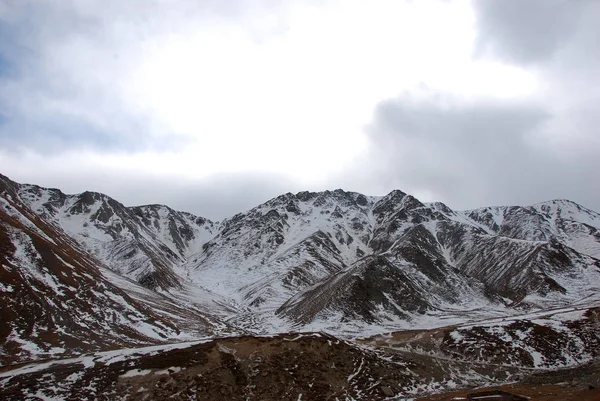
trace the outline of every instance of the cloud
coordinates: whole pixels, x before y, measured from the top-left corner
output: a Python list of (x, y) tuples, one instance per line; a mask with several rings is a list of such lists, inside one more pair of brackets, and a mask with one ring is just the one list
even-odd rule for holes
[(519, 64), (526, 64), (546, 61), (552, 58), (559, 49), (567, 43), (576, 30), (580, 17), (590, 2), (586, 0), (577, 1), (563, 0), (530, 0), (526, 1), (514, 0), (479, 0), (472, 3), (475, 11), (478, 36), (475, 49), (477, 55), (490, 55), (506, 59)]
[[(494, 204), (527, 204), (555, 198), (571, 199), (600, 211), (600, 185), (596, 177), (595, 166), (600, 150), (600, 139), (596, 129), (600, 121), (595, 105), (600, 101), (600, 50), (596, 43), (600, 30), (600, 3), (591, 1), (537, 0), (524, 2), (516, 0), (499, 1), (483, 0), (472, 2), (476, 32), (473, 49), (474, 63), (489, 61), (509, 65), (534, 75), (537, 83), (534, 91), (516, 96), (497, 97), (493, 92), (470, 96), (462, 96), (425, 86), (417, 91), (403, 91), (399, 96), (382, 101), (376, 108), (369, 130), (370, 151), (357, 162), (355, 186), (367, 191), (382, 192), (389, 188), (397, 187), (429, 200), (441, 200), (456, 208), (470, 208)], [(513, 79), (499, 75), (493, 79), (506, 84)]]
[[(137, 24), (135, 10), (141, 13), (136, 16), (142, 20), (152, 5), (140, 9), (119, 5), (114, 0), (100, 3), (84, 2), (36, 2), (24, 1), (0, 7), (0, 59), (5, 61), (0, 67), (0, 105), (2, 112), (0, 123), (0, 144), (11, 149), (30, 149), (44, 153), (54, 153), (77, 149), (97, 149), (104, 152), (117, 150), (124, 152), (152, 149), (157, 150), (176, 148), (186, 142), (183, 137), (156, 122), (140, 111), (131, 107), (122, 95), (123, 86), (134, 66), (129, 56), (137, 51), (131, 39), (140, 39), (142, 26)], [(131, 24), (124, 23), (130, 17)], [(115, 18), (108, 24), (109, 17)]]
[(370, 130), (372, 150), (367, 158), (378, 161), (369, 172), (386, 186), (403, 188), (415, 194), (426, 194), (427, 200), (441, 200), (456, 208), (469, 208), (498, 204), (527, 204), (555, 198), (570, 198), (600, 211), (600, 186), (596, 177), (595, 166), (600, 147), (598, 142), (585, 141), (572, 147), (573, 152), (563, 148), (562, 142), (553, 140), (552, 128), (556, 126), (557, 117), (539, 105), (516, 102), (481, 100), (469, 102), (450, 96), (441, 96), (435, 98), (417, 98), (406, 95), (382, 102), (377, 108)]
[[(31, 150), (48, 154), (69, 152), (74, 149), (132, 153), (145, 152), (186, 151), (184, 158), (191, 159), (192, 150), (222, 157), (201, 168), (212, 168), (215, 173), (227, 171), (231, 166), (261, 168), (265, 163), (276, 165), (283, 159), (296, 161), (288, 170), (300, 171), (299, 160), (292, 155), (282, 156), (292, 145), (298, 154), (313, 154), (322, 163), (321, 168), (335, 168), (341, 161), (337, 156), (323, 157), (340, 146), (356, 152), (361, 133), (331, 129), (336, 110), (324, 111), (338, 92), (323, 85), (325, 73), (341, 76), (339, 65), (316, 63), (309, 56), (319, 57), (318, 37), (303, 35), (307, 31), (324, 28), (325, 22), (315, 11), (311, 2), (207, 2), (171, 1), (125, 2), (114, 0), (100, 2), (58, 1), (35, 2), (25, 0), (9, 6), (0, 2), (0, 31), (7, 33), (0, 38), (0, 58), (11, 62), (0, 74), (0, 145), (12, 149)], [(292, 22), (296, 28), (291, 39), (286, 36)], [(308, 143), (318, 139), (323, 146), (315, 147)], [(335, 85), (346, 84), (340, 77)], [(306, 19), (318, 22), (309, 26)], [(347, 139), (340, 145), (339, 137)]]
[[(202, 180), (183, 180), (179, 177), (159, 177), (139, 174), (126, 175), (121, 177), (119, 186), (109, 185), (98, 189), (101, 193), (103, 188), (119, 201), (129, 206), (154, 203), (165, 204), (176, 210), (190, 212), (214, 220), (221, 220), (250, 209), (266, 201), (283, 193), (291, 191), (297, 192), (301, 189), (289, 184), (287, 177), (271, 174), (222, 174)], [(80, 181), (79, 188), (84, 188), (89, 184), (89, 176)]]
[(251, 172), (230, 174), (226, 173), (214, 174), (199, 179), (191, 175), (183, 175), (166, 169), (149, 171), (131, 166), (124, 166), (118, 163), (113, 164), (107, 158), (84, 152), (72, 152), (51, 156), (25, 151), (20, 154), (12, 152), (0, 151), (0, 164), (3, 174), (16, 182), (36, 184), (45, 187), (58, 188), (68, 194), (80, 193), (88, 190), (103, 193), (128, 206), (148, 204), (164, 204), (176, 210), (185, 211), (214, 220), (219, 220), (249, 209), (285, 192), (299, 192), (305, 188), (285, 175), (269, 172)]
[(0, 108), (2, 114), (0, 122), (0, 145), (16, 149), (27, 149), (45, 153), (54, 153), (78, 149), (96, 149), (102, 152), (120, 151), (124, 152), (173, 150), (185, 145), (190, 139), (151, 114), (156, 110), (148, 110), (139, 106), (143, 101), (138, 94), (130, 94), (131, 82), (139, 73), (145, 54), (151, 51), (156, 41), (168, 36), (185, 34), (193, 24), (204, 25), (254, 12), (245, 1), (230, 2), (226, 5), (216, 2), (191, 2), (175, 0), (166, 4), (162, 1), (128, 2), (109, 0), (100, 2), (74, 1), (51, 1), (39, 2), (25, 1), (0, 3)]
[(600, 102), (600, 53), (595, 41), (600, 34), (600, 3), (588, 0), (573, 2), (553, 0), (515, 1), (406, 1), (384, 0), (373, 5), (357, 1), (167, 1), (0, 0), (0, 150), (1, 172), (22, 181), (58, 186), (75, 193), (88, 189), (104, 192), (126, 203), (164, 203), (208, 217), (229, 215), (282, 192), (341, 188), (382, 195), (397, 187), (428, 199), (444, 200), (459, 208), (501, 203), (528, 203), (554, 197), (569, 197), (600, 209), (589, 170), (600, 139), (594, 129), (600, 122), (595, 106)]
[[(288, 177), (275, 174), (222, 174), (197, 182), (192, 182), (187, 185), (179, 185), (175, 188), (171, 185), (170, 191), (164, 193), (165, 197), (161, 197), (160, 202), (167, 204), (179, 210), (188, 211), (193, 211), (198, 214), (208, 217), (214, 220), (220, 220), (248, 210), (286, 192), (298, 192), (303, 189), (297, 184), (291, 183)], [(154, 199), (150, 195), (146, 199)]]

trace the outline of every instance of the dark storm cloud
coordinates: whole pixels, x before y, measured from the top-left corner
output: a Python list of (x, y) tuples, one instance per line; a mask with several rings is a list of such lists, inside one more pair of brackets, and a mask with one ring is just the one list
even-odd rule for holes
[(542, 62), (552, 58), (557, 51), (568, 42), (570, 38), (575, 32), (582, 13), (586, 11), (591, 2), (587, 0), (479, 0), (471, 2), (475, 10), (477, 35), (476, 50), (477, 55), (490, 55), (506, 59), (518, 63), (526, 63)]
[(528, 204), (555, 198), (569, 198), (600, 211), (600, 185), (597, 179), (597, 157), (600, 153), (600, 143), (585, 142), (583, 147), (576, 143), (570, 149), (557, 149), (548, 130), (555, 118), (543, 109), (531, 105), (491, 102), (464, 103), (451, 99), (441, 101), (420, 101), (405, 97), (383, 102), (378, 106), (370, 133), (373, 149), (371, 158), (380, 162), (372, 173), (388, 187), (397, 187), (414, 193), (428, 192), (437, 200), (441, 200), (456, 208), (468, 208), (498, 204)]

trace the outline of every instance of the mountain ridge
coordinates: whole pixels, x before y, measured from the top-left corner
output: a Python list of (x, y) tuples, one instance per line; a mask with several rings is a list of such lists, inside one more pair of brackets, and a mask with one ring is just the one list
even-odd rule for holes
[(189, 327), (199, 324), (205, 332), (271, 333), (292, 330), (327, 330), (341, 335), (371, 334), (411, 327), (428, 327), (447, 323), (504, 315), (524, 310), (563, 306), (600, 293), (600, 214), (571, 201), (554, 200), (527, 206), (486, 207), (457, 212), (440, 202), (423, 202), (398, 189), (382, 197), (341, 190), (282, 194), (248, 210), (217, 222), (157, 204), (126, 206), (104, 194), (89, 191), (71, 195), (29, 184), (18, 184), (0, 174), (0, 197), (6, 202), (20, 201), (24, 224), (39, 220), (52, 229), (48, 237), (64, 235), (73, 247), (95, 259), (118, 288), (129, 278), (148, 290), (135, 290), (139, 302), (156, 305), (155, 293), (171, 305), (190, 309)]
[[(548, 200), (540, 201), (526, 205), (503, 205), (483, 206), (475, 208), (461, 209), (453, 212), (465, 213), (483, 209), (498, 209), (515, 207), (530, 208), (535, 206), (553, 203), (564, 203), (574, 205), (586, 211), (598, 214), (596, 211), (570, 199), (564, 198), (556, 198)], [(287, 192), (267, 200), (259, 205), (263, 205), (282, 197), (287, 196), (302, 197), (327, 194), (336, 192), (342, 192), (359, 195), (371, 198), (383, 198), (393, 193), (401, 193), (407, 195), (399, 189), (394, 189), (384, 195), (367, 195), (354, 191), (347, 191), (341, 188), (318, 191), (311, 191), (307, 190), (296, 192)], [(172, 210), (178, 213), (190, 215), (196, 218), (200, 218), (215, 224), (231, 219), (237, 215), (245, 213), (251, 209), (244, 211), (238, 212), (230, 216), (219, 219), (212, 219), (185, 210), (175, 209), (166, 204), (158, 203), (144, 203), (146, 204), (122, 205), (126, 208), (131, 209), (161, 206)], [(66, 196), (76, 196), (88, 193), (101, 195), (108, 198), (115, 199), (109, 195), (96, 191), (88, 190), (78, 193), (67, 193), (56, 187), (46, 187), (35, 184), (27, 183), (17, 183), (4, 174), (0, 173), (0, 179), (4, 179), (22, 186), (27, 186), (36, 187), (40, 189), (59, 192)], [(441, 205), (441, 207), (452, 211), (443, 201), (432, 201), (430, 202), (423, 202), (424, 205)]]

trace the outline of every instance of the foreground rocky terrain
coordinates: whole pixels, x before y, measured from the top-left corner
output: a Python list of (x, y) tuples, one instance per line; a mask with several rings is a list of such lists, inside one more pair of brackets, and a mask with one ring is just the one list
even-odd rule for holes
[(464, 387), (519, 381), (558, 370), (595, 369), (599, 345), (600, 265), (600, 215), (573, 202), (558, 199), (526, 207), (490, 207), (468, 211), (454, 211), (440, 203), (424, 203), (398, 190), (378, 198), (341, 190), (285, 194), (218, 223), (161, 205), (128, 207), (105, 195), (91, 192), (74, 195), (13, 181), (0, 175), (0, 386), (0, 394), (9, 399), (80, 399), (82, 394), (101, 399), (127, 398), (237, 399), (372, 399), (412, 397)]
[[(404, 399), (466, 387), (470, 388), (510, 382), (512, 391), (536, 395), (547, 395), (544, 388), (534, 393), (540, 385), (553, 385), (563, 391), (559, 394), (599, 394), (593, 390), (600, 376), (598, 356), (600, 352), (600, 308), (567, 308), (549, 312), (434, 329), (396, 332), (354, 341), (346, 341), (324, 333), (294, 333), (265, 336), (238, 336), (193, 342), (90, 354), (82, 357), (0, 368), (0, 396), (4, 399), (130, 399), (223, 400), (358, 400)], [(451, 399), (440, 395), (422, 399)]]
[[(600, 399), (600, 377), (598, 365), (588, 365), (578, 368), (561, 371), (559, 380), (552, 374), (540, 374), (529, 377), (519, 383), (496, 386), (480, 389), (461, 390), (432, 395), (417, 397), (415, 401), (448, 401), (467, 400), (469, 396), (474, 396), (499, 391), (513, 395), (517, 395), (527, 400), (546, 401), (595, 401)], [(494, 398), (482, 398), (489, 400)]]

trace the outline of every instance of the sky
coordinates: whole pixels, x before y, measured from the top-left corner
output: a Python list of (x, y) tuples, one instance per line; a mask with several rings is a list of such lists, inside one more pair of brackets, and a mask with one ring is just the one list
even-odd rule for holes
[(248, 209), (282, 193), (340, 188), (380, 196), (398, 188), (424, 201), (441, 201), (458, 210), (494, 205), (524, 205), (564, 197), (600, 212), (600, 23), (600, 1), (592, 0), (297, 0), (196, 0), (0, 0), (0, 172), (17, 181), (59, 188), (70, 194), (91, 190), (105, 193), (127, 205), (159, 203), (217, 220)]

